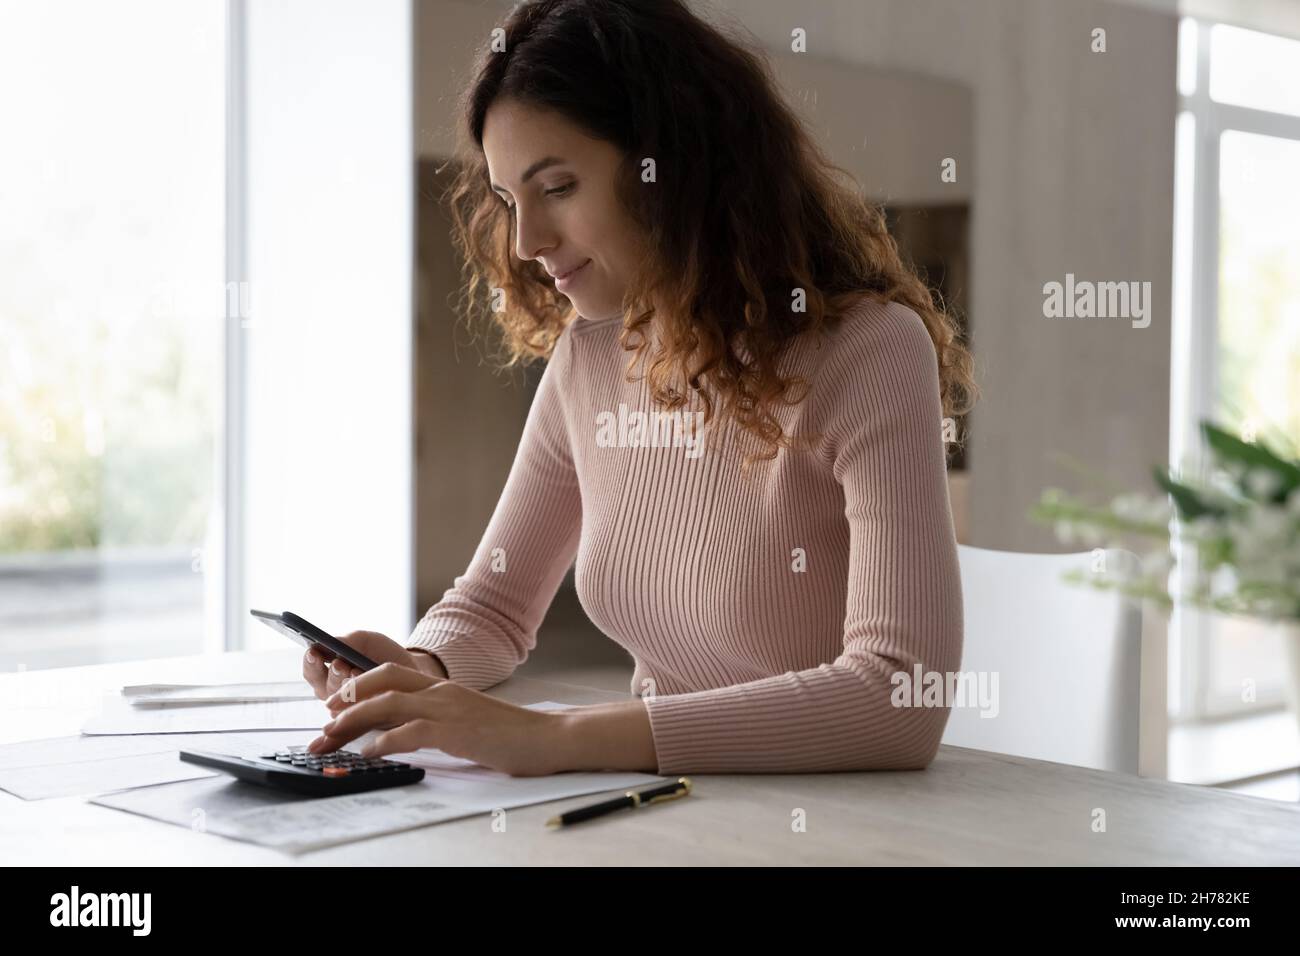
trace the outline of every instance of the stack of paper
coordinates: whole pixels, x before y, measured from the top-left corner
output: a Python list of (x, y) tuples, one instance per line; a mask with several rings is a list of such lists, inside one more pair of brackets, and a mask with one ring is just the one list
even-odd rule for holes
[(216, 771), (180, 762), (178, 752), (181, 747), (241, 753), (310, 742), (331, 716), (304, 681), (252, 684), (208, 685), (133, 685), (105, 698), (102, 712), (83, 723), (82, 736), (44, 739), (0, 746), (0, 788), (28, 800), (100, 793), (219, 775)]
[(244, 703), (194, 703), (184, 706), (135, 707), (128, 697), (110, 696), (105, 698), (101, 713), (83, 722), (81, 733), (88, 735), (161, 734), (238, 731), (319, 729), (332, 718), (323, 700), (273, 700)]
[(189, 706), (209, 704), (230, 704), (315, 699), (315, 693), (305, 681), (212, 685), (179, 685), (165, 684), (131, 685), (122, 688), (120, 695), (136, 707)]
[(0, 746), (0, 788), (25, 800), (95, 794), (216, 775), (215, 771), (179, 761), (178, 752), (180, 747), (241, 752), (308, 743), (319, 734), (319, 730), (239, 734), (219, 733), (178, 735), (82, 736), (42, 739)]

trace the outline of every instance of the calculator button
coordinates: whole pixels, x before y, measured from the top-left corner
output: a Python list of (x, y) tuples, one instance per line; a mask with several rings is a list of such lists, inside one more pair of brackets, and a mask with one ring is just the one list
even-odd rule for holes
[(323, 775), (327, 776), (336, 777), (347, 776), (350, 772), (348, 769), (343, 767), (331, 766), (332, 767), (327, 767), (322, 770)]

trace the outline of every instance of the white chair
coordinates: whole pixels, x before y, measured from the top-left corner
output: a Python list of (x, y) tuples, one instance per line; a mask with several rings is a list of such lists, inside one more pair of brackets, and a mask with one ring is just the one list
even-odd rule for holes
[[(1117, 593), (1061, 580), (1066, 569), (1097, 570), (1094, 554), (1032, 554), (994, 551), (959, 545), (964, 607), (965, 635), (961, 671), (986, 680), (997, 674), (996, 716), (973, 700), (952, 709), (942, 743), (1106, 770), (1138, 773), (1141, 606)], [(1130, 565), (1136, 556), (1120, 549), (1104, 552), (1108, 574)]]

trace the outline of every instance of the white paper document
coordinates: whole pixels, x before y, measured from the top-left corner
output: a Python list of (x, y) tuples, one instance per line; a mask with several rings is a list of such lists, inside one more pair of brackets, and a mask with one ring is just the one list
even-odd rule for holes
[[(424, 749), (412, 753), (387, 755), (391, 759), (423, 767), (427, 773), (421, 783), (329, 798), (308, 798), (222, 776), (145, 788), (95, 798), (92, 803), (288, 852), (297, 853), (483, 813), (590, 794), (653, 785), (667, 778), (649, 774), (614, 772), (576, 772), (537, 777), (513, 777), (434, 749)], [(528, 705), (536, 709), (563, 709), (568, 705), (546, 702)], [(374, 732), (349, 744), (346, 749), (359, 750)]]
[(493, 772), (484, 770), (481, 779), (466, 771), (451, 773), (429, 769), (421, 783), (335, 797), (312, 799), (231, 779), (225, 776), (149, 787), (96, 797), (89, 802), (294, 854), (492, 811), (662, 782), (667, 778), (637, 773), (566, 773), (545, 777), (492, 779)]
[(86, 735), (109, 735), (203, 733), (230, 731), (286, 730), (318, 729), (331, 720), (331, 716), (323, 701), (315, 699), (148, 708), (136, 708), (128, 698), (111, 695), (105, 697), (101, 712), (82, 723), (81, 732)]
[(176, 750), (82, 762), (53, 767), (43, 766), (16, 768), (0, 772), (0, 788), (24, 800), (35, 800), (69, 796), (90, 795), (213, 775), (214, 771), (180, 762)]
[(207, 685), (131, 685), (122, 688), (121, 695), (135, 707), (190, 706), (205, 704), (231, 704), (288, 700), (310, 700), (316, 698), (312, 688), (303, 680), (287, 682), (240, 683)]
[(0, 746), (0, 788), (20, 798), (30, 800), (105, 793), (125, 789), (218, 775), (218, 771), (179, 761), (178, 751), (181, 747), (247, 753), (311, 742), (319, 731), (274, 731), (261, 733), (219, 734), (100, 736), (81, 736), (43, 739)]

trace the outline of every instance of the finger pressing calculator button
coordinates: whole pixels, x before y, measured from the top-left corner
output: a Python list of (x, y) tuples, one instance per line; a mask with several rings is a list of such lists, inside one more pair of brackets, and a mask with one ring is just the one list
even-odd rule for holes
[(322, 774), (326, 776), (337, 777), (348, 775), (350, 771), (346, 767), (331, 766), (322, 768)]

